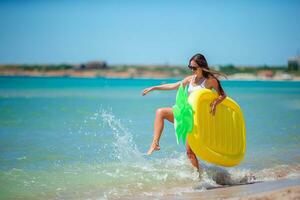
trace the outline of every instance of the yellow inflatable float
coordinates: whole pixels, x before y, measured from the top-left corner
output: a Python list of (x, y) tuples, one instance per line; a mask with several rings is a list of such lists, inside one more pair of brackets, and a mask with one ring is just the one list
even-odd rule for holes
[(210, 112), (210, 103), (219, 96), (218, 94), (208, 89), (201, 89), (190, 94), (188, 98), (188, 102), (191, 106), (193, 111), (194, 124), (193, 125), (192, 131), (187, 134), (188, 142), (191, 148), (197, 156), (206, 161), (217, 165), (229, 167), (238, 165), (244, 158), (246, 147), (246, 134), (244, 118), (241, 110), (238, 104), (232, 99), (227, 96), (221, 103), (217, 105), (214, 117)]

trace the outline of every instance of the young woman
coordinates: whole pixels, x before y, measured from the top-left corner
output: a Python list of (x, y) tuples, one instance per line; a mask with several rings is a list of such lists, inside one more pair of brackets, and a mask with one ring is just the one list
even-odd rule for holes
[[(144, 89), (142, 95), (145, 95), (151, 91), (158, 90), (174, 90), (178, 88), (182, 82), (184, 87), (188, 85), (188, 92), (189, 94), (193, 92), (205, 88), (210, 89), (214, 89), (219, 93), (219, 97), (213, 101), (210, 105), (211, 109), (210, 113), (214, 115), (216, 111), (216, 106), (227, 97), (218, 79), (215, 75), (216, 74), (226, 77), (225, 75), (219, 72), (209, 69), (207, 62), (205, 58), (202, 54), (196, 54), (190, 59), (188, 67), (193, 71), (193, 74), (178, 82), (170, 84), (165, 84), (151, 87)], [(147, 153), (149, 156), (154, 151), (160, 150), (159, 142), (164, 126), (164, 119), (166, 119), (170, 122), (174, 123), (174, 117), (173, 112), (171, 107), (166, 108), (161, 108), (157, 109), (154, 124), (154, 132), (153, 141)], [(187, 141), (186, 146), (187, 155), (193, 166), (200, 172), (199, 164), (196, 156), (192, 150)]]

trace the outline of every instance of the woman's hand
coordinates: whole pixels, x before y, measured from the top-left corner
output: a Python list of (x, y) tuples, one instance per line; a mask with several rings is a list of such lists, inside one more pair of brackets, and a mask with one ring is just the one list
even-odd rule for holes
[(216, 109), (216, 104), (217, 106), (216, 101), (213, 101), (210, 105), (211, 107), (211, 111), (209, 112), (213, 115), (215, 115)]
[(142, 94), (143, 96), (147, 94), (149, 92), (155, 89), (153, 88), (155, 87), (151, 87), (144, 89), (144, 90)]
[(216, 106), (224, 100), (227, 96), (226, 94), (222, 95), (221, 95), (210, 104), (211, 108), (210, 114), (211, 113), (213, 115), (215, 115), (216, 110)]

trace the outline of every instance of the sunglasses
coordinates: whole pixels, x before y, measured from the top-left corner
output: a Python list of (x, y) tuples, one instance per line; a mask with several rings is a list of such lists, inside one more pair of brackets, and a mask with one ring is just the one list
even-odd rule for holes
[(191, 65), (187, 65), (189, 66), (187, 67), (193, 71), (195, 71), (199, 68), (197, 67), (195, 67)]

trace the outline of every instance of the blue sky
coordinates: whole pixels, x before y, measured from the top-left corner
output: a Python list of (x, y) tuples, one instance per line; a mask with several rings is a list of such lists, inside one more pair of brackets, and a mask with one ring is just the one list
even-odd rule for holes
[(0, 63), (81, 63), (93, 60), (103, 60), (110, 64), (157, 64), (186, 65), (190, 57), (197, 52), (205, 55), (210, 65), (223, 64), (246, 65), (282, 65), (287, 63), (288, 57), (295, 56), (300, 49), (300, 1), (276, 1), (260, 0), (245, 1), (241, 0), (207, 1), (166, 1), (162, 0), (118, 1), (111, 0), (103, 1), (58, 1), (18, 0), (20, 1), (0, 1)]

